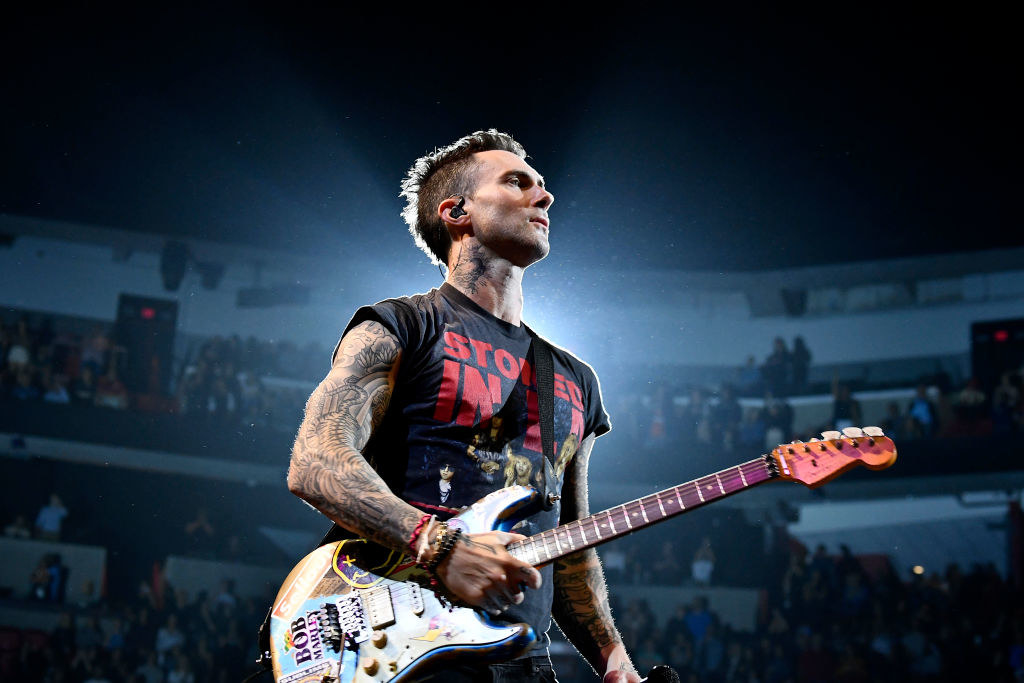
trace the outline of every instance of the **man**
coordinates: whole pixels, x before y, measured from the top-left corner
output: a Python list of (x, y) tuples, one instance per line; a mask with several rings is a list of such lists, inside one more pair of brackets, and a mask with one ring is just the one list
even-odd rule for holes
[(493, 130), (477, 132), (416, 161), (403, 183), (404, 216), (418, 245), (449, 272), (443, 287), (421, 295), (384, 301), (356, 312), (336, 349), (330, 373), (310, 397), (295, 445), (288, 478), (290, 490), (351, 532), (405, 553), (417, 546), (427, 566), (441, 553), (435, 572), (448, 591), (469, 605), (485, 609), (501, 621), (530, 623), (541, 637), (535, 649), (516, 662), (488, 667), (467, 662), (436, 676), (443, 681), (552, 681), (546, 634), (552, 616), (589, 663), (608, 681), (639, 681), (611, 618), (601, 566), (594, 550), (576, 553), (540, 571), (508, 554), (505, 546), (523, 535), (497, 532), (462, 535), (450, 550), (418, 538), (425, 525), (430, 539), (434, 513), (443, 519), (511, 480), (539, 485), (546, 470), (554, 487), (562, 486), (562, 501), (551, 510), (533, 515), (516, 528), (528, 536), (587, 514), (587, 463), (596, 437), (609, 429), (594, 371), (567, 352), (554, 348), (554, 448), (574, 438), (579, 445), (557, 475), (541, 452), (536, 379), (530, 356), (531, 332), (521, 323), (523, 271), (549, 253), (547, 212), (554, 200), (540, 175), (525, 161), (525, 150), (509, 136)]

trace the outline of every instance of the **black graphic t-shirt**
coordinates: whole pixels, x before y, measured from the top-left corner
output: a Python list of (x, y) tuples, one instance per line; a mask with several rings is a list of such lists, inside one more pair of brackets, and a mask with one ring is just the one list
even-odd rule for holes
[[(536, 378), (530, 354), (531, 333), (493, 316), (448, 283), (428, 293), (384, 301), (358, 310), (344, 332), (369, 319), (379, 322), (398, 338), (403, 349), (395, 388), (386, 416), (363, 452), (391, 489), (411, 504), (445, 518), (493, 491), (512, 485), (529, 485), (542, 490), (543, 465)], [(560, 491), (566, 470), (584, 437), (606, 433), (610, 427), (593, 369), (568, 352), (552, 346), (554, 366), (554, 467), (549, 466), (549, 489)], [(530, 623), (540, 636), (549, 629), (552, 594), (552, 569), (542, 569), (543, 585), (538, 591), (527, 590), (525, 602), (508, 610), (502, 620)], [(530, 536), (558, 525), (559, 505), (552, 510), (535, 514), (516, 527), (515, 532)], [(547, 646), (543, 635), (537, 647)]]

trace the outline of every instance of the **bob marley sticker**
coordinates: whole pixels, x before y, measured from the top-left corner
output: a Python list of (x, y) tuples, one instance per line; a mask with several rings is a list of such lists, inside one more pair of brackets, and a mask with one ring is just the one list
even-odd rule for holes
[(439, 469), (439, 497), (441, 503), (445, 503), (448, 499), (451, 493), (452, 487), (451, 481), (456, 471), (450, 465), (446, 463)]

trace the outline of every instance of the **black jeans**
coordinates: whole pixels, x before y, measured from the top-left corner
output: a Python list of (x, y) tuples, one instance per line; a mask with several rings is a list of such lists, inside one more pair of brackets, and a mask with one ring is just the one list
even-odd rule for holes
[(495, 664), (452, 666), (423, 679), (423, 683), (558, 683), (549, 658), (542, 655), (522, 658), (510, 662)]

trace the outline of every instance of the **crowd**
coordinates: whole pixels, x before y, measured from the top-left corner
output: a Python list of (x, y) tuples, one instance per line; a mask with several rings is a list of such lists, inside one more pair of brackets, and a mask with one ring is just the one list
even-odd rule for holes
[(811, 365), (812, 355), (802, 336), (795, 336), (791, 350), (782, 337), (776, 337), (773, 341), (771, 353), (767, 356), (762, 364), (758, 365), (755, 356), (749, 356), (744, 365), (737, 370), (734, 385), (739, 395), (746, 397), (759, 397), (766, 393), (780, 397), (802, 394), (809, 389), (809, 372)]
[(883, 556), (854, 557), (845, 547), (838, 556), (829, 556), (821, 546), (811, 555), (801, 545), (791, 542), (788, 557), (764, 591), (754, 632), (739, 632), (722, 623), (703, 597), (677, 607), (672, 617), (660, 623), (644, 600), (634, 600), (616, 610), (617, 621), (639, 669), (644, 672), (659, 663), (668, 663), (679, 671), (682, 680), (730, 683), (813, 683), (829, 681), (1018, 681), (1024, 678), (1024, 602), (992, 566), (975, 566), (966, 574), (958, 565), (950, 565), (942, 576), (911, 574), (910, 581), (901, 581)]
[[(787, 398), (807, 391), (811, 353), (801, 337), (795, 337), (791, 349), (781, 337), (774, 340), (772, 350), (760, 365), (751, 356), (730, 381), (711, 386), (652, 383), (646, 393), (616, 392), (611, 405), (617, 436), (653, 450), (669, 444), (696, 440), (730, 452), (757, 452), (796, 438), (811, 438), (823, 430), (863, 424), (861, 407), (848, 385), (834, 382), (832, 419), (809, 430), (794, 431), (794, 411)], [(229, 336), (195, 340), (179, 362), (173, 389), (172, 410), (219, 427), (255, 426), (293, 432), (313, 384), (322, 377), (329, 359), (329, 350), (311, 343), (301, 348), (288, 341), (273, 342)], [(0, 325), (0, 399), (100, 406), (112, 409), (132, 408), (132, 397), (118, 377), (119, 351), (107, 326), (95, 325), (84, 335), (57, 329), (50, 318), (42, 317), (35, 326), (24, 315), (12, 324)], [(998, 385), (988, 393), (974, 378), (955, 388), (948, 375), (940, 374), (924, 379), (911, 402), (890, 404), (882, 427), (895, 438), (912, 438), (1018, 432), (1024, 429), (1024, 370), (1005, 371)], [(741, 406), (740, 398), (763, 397), (760, 407)]]
[[(715, 387), (692, 386), (679, 388), (665, 384), (656, 384), (645, 394), (625, 395), (613, 404), (615, 424), (619, 437), (653, 451), (671, 444), (698, 441), (727, 452), (756, 453), (795, 439), (804, 440), (819, 436), (821, 431), (865, 425), (862, 405), (846, 383), (834, 382), (828, 421), (801, 429), (794, 429), (794, 411), (788, 399), (765, 393), (760, 406), (740, 405), (736, 388), (731, 383)], [(875, 420), (885, 433), (896, 440), (1009, 434), (1024, 432), (1024, 372), (1023, 368), (1004, 372), (994, 390), (987, 393), (976, 379), (970, 378), (960, 386), (954, 386), (947, 375), (939, 375), (920, 382), (910, 400), (889, 402), (883, 420)]]
[[(909, 581), (901, 581), (883, 556), (854, 557), (845, 547), (838, 556), (829, 556), (821, 546), (812, 553), (790, 540), (788, 553), (775, 571), (766, 571), (754, 631), (740, 631), (724, 623), (703, 595), (676, 607), (671, 617), (660, 621), (643, 599), (612, 603), (617, 622), (640, 672), (665, 663), (678, 670), (681, 680), (717, 683), (919, 682), (956, 680), (1019, 681), (1024, 675), (1024, 608), (1019, 591), (1014, 591), (991, 566), (976, 566), (967, 572), (951, 564), (942, 575), (912, 575)], [(258, 600), (238, 597), (230, 580), (222, 580), (216, 589), (191, 596), (166, 584), (157, 569), (151, 580), (141, 581), (134, 599), (117, 603), (106, 600), (86, 605), (62, 605), (57, 626), (48, 632), (0, 627), (0, 679), (14, 683), (60, 682), (77, 683), (236, 683), (253, 670), (256, 651), (254, 635), (271, 596)], [(623, 594), (611, 577), (612, 595)]]
[[(273, 342), (235, 337), (216, 337), (196, 342), (186, 356), (173, 386), (174, 399), (170, 404), (171, 411), (186, 414), (220, 427), (247, 425), (294, 430), (312, 385), (322, 376), (329, 360), (329, 350), (311, 343), (301, 349), (289, 341)], [(0, 399), (41, 403), (97, 406), (115, 410), (140, 409), (120, 377), (120, 360), (125, 350), (116, 344), (110, 324), (94, 324), (87, 333), (74, 332), (75, 324), (63, 330), (51, 317), (22, 315), (12, 324), (0, 324)]]
[(90, 605), (64, 606), (54, 630), (46, 631), (0, 627), (0, 680), (12, 683), (237, 683), (255, 669), (256, 644), (254, 636), (272, 596), (259, 600), (237, 596), (230, 580), (222, 580), (218, 589), (190, 596), (182, 589), (175, 590), (159, 580), (159, 572), (155, 572), (156, 581), (142, 581), (136, 599), (116, 604), (106, 600)]

